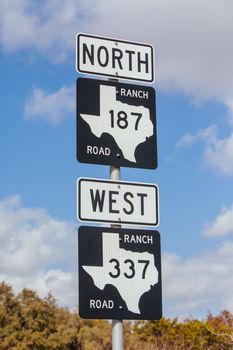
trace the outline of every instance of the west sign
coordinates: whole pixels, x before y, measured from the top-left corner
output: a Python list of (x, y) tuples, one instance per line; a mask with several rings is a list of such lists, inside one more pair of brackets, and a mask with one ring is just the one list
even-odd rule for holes
[(127, 79), (141, 81), (150, 83), (154, 83), (154, 49), (151, 45), (126, 41), (115, 39), (78, 33), (76, 40), (76, 70), (81, 73), (86, 73), (111, 77), (121, 79)]
[(103, 222), (135, 225), (140, 225), (159, 226), (159, 221), (158, 186), (150, 184), (116, 181), (95, 179), (81, 178), (77, 180), (77, 218), (81, 221), (86, 221)]

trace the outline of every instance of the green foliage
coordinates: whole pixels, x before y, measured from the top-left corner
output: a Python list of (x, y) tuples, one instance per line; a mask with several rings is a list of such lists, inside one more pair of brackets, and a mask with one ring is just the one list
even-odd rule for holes
[[(28, 289), (24, 289), (16, 295), (10, 286), (3, 282), (0, 285), (0, 350), (111, 350), (111, 325), (108, 321), (102, 320), (81, 320), (77, 312), (72, 312), (66, 309), (58, 307), (55, 300), (51, 294), (44, 298), (40, 298), (35, 291)], [(124, 322), (124, 350), (233, 350), (233, 315), (228, 311), (224, 310), (217, 316), (208, 314), (206, 319), (202, 321), (194, 319), (188, 319), (184, 321), (180, 321), (176, 318), (172, 319), (163, 318), (158, 321), (150, 321)]]
[(102, 349), (110, 349), (110, 333), (108, 321), (94, 322), (81, 320), (77, 313), (58, 307), (53, 297), (49, 294), (46, 298), (42, 299), (33, 291), (29, 289), (24, 289), (18, 295), (14, 295), (12, 288), (4, 283), (0, 283), (0, 350), (87, 350), (91, 349), (90, 344), (97, 350)]
[[(226, 350), (233, 349), (233, 317), (228, 311), (223, 311), (219, 316), (215, 317), (210, 314), (208, 315), (207, 320), (202, 321), (193, 319), (188, 319), (182, 322), (177, 320), (176, 318), (171, 320), (163, 318), (158, 321), (139, 321), (134, 324), (134, 338), (137, 337), (136, 344), (140, 344), (138, 348), (134, 346), (134, 350), (138, 349), (143, 350), (155, 349), (156, 350)], [(129, 350), (133, 349), (133, 347), (129, 347)]]
[(111, 326), (108, 321), (100, 320), (86, 320), (83, 322), (83, 326), (79, 334), (82, 346), (82, 349), (89, 350), (111, 350), (112, 346), (111, 345)]

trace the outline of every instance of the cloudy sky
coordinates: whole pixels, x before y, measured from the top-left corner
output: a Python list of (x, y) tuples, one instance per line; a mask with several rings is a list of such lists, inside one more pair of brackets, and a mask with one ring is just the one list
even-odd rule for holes
[(208, 311), (216, 313), (225, 308), (233, 312), (233, 72), (232, 20), (233, 6), (232, 0), (178, 0), (174, 2), (165, 0), (66, 0), (42, 0), (38, 2), (30, 0), (0, 0), (0, 87), (1, 91), (0, 158), (0, 279), (12, 284), (16, 290), (26, 287), (36, 289), (42, 296), (51, 290), (61, 305), (73, 307), (77, 304), (77, 229), (79, 224), (76, 218), (76, 178), (81, 177), (109, 178), (108, 166), (85, 165), (77, 162), (75, 152), (75, 85), (78, 74), (75, 70), (75, 34), (80, 32), (151, 44), (155, 45), (155, 59), (158, 154), (159, 167), (155, 170), (123, 168), (121, 174), (122, 180), (155, 183), (160, 187), (160, 225), (158, 229), (162, 238), (163, 299), (164, 316), (196, 317), (204, 318)]

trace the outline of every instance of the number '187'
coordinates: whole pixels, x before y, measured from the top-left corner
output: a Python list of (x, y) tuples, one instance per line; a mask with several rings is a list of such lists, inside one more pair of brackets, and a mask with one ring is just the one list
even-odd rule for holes
[[(113, 129), (116, 125), (117, 126), (121, 129), (126, 129), (128, 126), (129, 125), (128, 120), (128, 114), (124, 111), (120, 111), (116, 114), (114, 110), (110, 110), (109, 113), (110, 113), (111, 121), (111, 126)], [(136, 117), (134, 126), (135, 130), (139, 130), (138, 129), (139, 122), (142, 116), (142, 113), (137, 113), (131, 112), (130, 115)]]

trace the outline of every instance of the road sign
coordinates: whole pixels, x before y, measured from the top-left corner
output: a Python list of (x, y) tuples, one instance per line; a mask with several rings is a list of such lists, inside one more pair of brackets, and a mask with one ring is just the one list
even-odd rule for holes
[(155, 96), (155, 90), (151, 87), (120, 83), (93, 79), (79, 78), (77, 81), (77, 159), (83, 163), (89, 163), (120, 166), (150, 169), (157, 168), (156, 127)]
[(126, 79), (142, 81), (152, 83), (154, 80), (154, 49), (151, 45), (126, 41), (115, 39), (78, 33), (76, 40), (76, 70), (79, 72), (118, 78), (121, 79)]
[(116, 223), (123, 224), (123, 223), (130, 224), (158, 226), (159, 224), (158, 186), (150, 184), (127, 182), (106, 180), (83, 178), (77, 180), (77, 216), (80, 221), (87, 221)]
[(85, 227), (83, 226), (79, 228), (79, 312), (81, 317), (92, 319), (137, 319), (154, 320), (162, 318), (161, 273), (160, 240), (159, 232), (148, 230), (135, 230), (115, 228), (97, 227)]
[(158, 231), (144, 230), (134, 230), (115, 228), (80, 226), (79, 231), (79, 311), (81, 317), (93, 319), (129, 319), (133, 320), (140, 319), (156, 320), (162, 317), (161, 274), (160, 236)]

